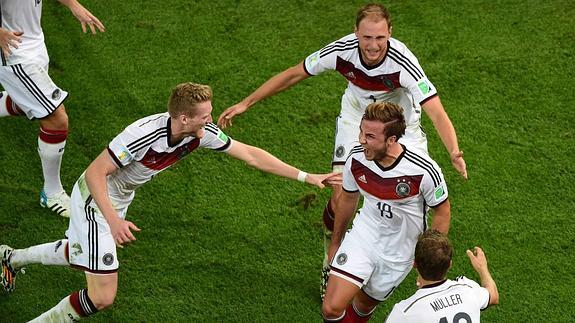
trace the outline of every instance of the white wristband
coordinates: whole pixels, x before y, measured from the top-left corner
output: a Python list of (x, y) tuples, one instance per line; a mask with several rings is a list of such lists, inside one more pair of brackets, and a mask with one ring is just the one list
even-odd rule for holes
[(309, 173), (307, 173), (303, 171), (299, 171), (297, 178), (297, 180), (301, 182), (305, 182), (306, 178), (308, 174)]

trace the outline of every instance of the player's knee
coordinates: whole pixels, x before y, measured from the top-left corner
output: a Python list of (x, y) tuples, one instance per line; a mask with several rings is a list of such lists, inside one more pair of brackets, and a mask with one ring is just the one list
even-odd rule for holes
[(346, 305), (342, 306), (339, 306), (339, 305), (329, 301), (326, 296), (326, 298), (322, 305), (322, 314), (324, 318), (337, 318), (342, 316), (345, 310)]
[(65, 111), (64, 105), (60, 105), (54, 112), (47, 117), (41, 121), (42, 126), (48, 129), (57, 130), (67, 130), (69, 126), (67, 113)]

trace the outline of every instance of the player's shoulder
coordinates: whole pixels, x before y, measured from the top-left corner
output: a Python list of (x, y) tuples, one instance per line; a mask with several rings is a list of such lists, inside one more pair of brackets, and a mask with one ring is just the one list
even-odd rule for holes
[(208, 132), (212, 134), (216, 135), (220, 132), (222, 131), (215, 123), (211, 122), (207, 124), (206, 123), (205, 130)]
[[(387, 56), (393, 61), (400, 66), (404, 68), (415, 69), (419, 69), (417, 66), (418, 62), (417, 58), (409, 48), (402, 42), (394, 38), (389, 39), (388, 51)], [(412, 65), (417, 64), (414, 66)]]
[(132, 123), (129, 127), (141, 130), (141, 131), (146, 132), (153, 131), (160, 128), (167, 128), (168, 125), (169, 115), (166, 111), (165, 113), (160, 113), (147, 116), (139, 119)]
[(147, 116), (139, 119), (126, 127), (117, 137), (117, 138), (126, 143), (130, 151), (136, 151), (149, 145), (160, 138), (167, 137), (169, 132), (169, 115), (167, 112)]
[(353, 158), (357, 160), (361, 160), (365, 159), (365, 155), (363, 153), (363, 148), (361, 145), (357, 145), (353, 147), (348, 154), (346, 160), (346, 162), (352, 159)]
[(413, 148), (404, 146), (404, 159), (415, 167), (422, 168), (420, 169), (436, 172), (441, 172), (441, 169), (437, 163), (426, 153), (418, 149)]
[(452, 281), (450, 281), (454, 284), (474, 288), (480, 287), (480, 285), (475, 281), (464, 276), (459, 276)]
[(358, 40), (355, 34), (352, 33), (330, 43), (324, 47), (319, 51), (320, 57), (322, 57), (334, 53), (350, 52), (358, 48)]

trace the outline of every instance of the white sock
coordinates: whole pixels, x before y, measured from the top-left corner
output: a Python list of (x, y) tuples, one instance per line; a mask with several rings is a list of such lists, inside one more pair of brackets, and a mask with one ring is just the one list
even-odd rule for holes
[(10, 260), (11, 264), (16, 268), (20, 268), (30, 264), (35, 264), (40, 263), (44, 265), (70, 265), (66, 258), (65, 251), (68, 241), (67, 239), (63, 239), (57, 241), (34, 246), (24, 249), (15, 249)]
[(56, 323), (65, 322), (74, 322), (80, 320), (81, 316), (76, 312), (72, 305), (70, 301), (70, 296), (68, 296), (63, 299), (55, 306), (51, 309), (31, 321), (37, 323), (41, 322), (43, 323), (52, 322)]
[(43, 188), (45, 193), (49, 197), (62, 191), (63, 189), (60, 179), (60, 168), (66, 142), (65, 140), (61, 142), (53, 144), (47, 143), (38, 138), (38, 150), (42, 165), (44, 180), (44, 184)]

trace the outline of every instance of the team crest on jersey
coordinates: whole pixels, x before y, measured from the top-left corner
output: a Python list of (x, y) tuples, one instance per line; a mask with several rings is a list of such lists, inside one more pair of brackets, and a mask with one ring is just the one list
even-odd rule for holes
[(336, 152), (336, 157), (340, 158), (344, 156), (345, 154), (345, 150), (344, 146), (341, 145), (337, 147)]
[(114, 256), (110, 253), (106, 253), (103, 257), (103, 263), (108, 266), (112, 265), (112, 264), (114, 260)]
[(400, 182), (396, 185), (395, 191), (397, 195), (398, 196), (404, 198), (402, 197), (406, 197), (410, 195), (411, 188), (409, 184), (404, 181)]
[(344, 253), (342, 253), (337, 256), (336, 261), (338, 265), (343, 265), (347, 262), (348, 256)]
[(379, 77), (381, 80), (388, 89), (390, 91), (392, 91), (395, 87), (394, 82), (386, 76), (384, 75), (383, 75)]
[(356, 77), (354, 73), (352, 72), (354, 71), (350, 71), (350, 72), (344, 74), (346, 78), (351, 79), (355, 79)]
[(59, 89), (55, 89), (52, 94), (51, 96), (53, 100), (58, 100), (61, 96), (61, 91)]

